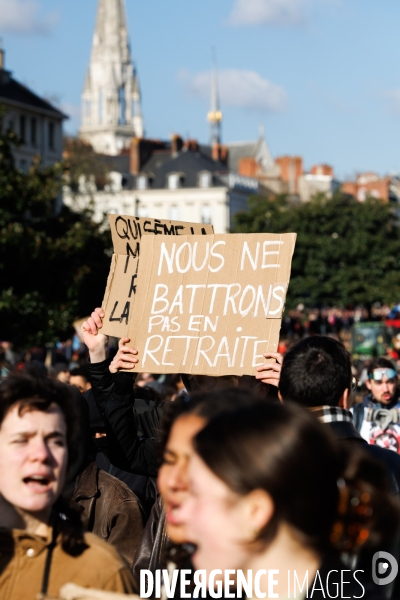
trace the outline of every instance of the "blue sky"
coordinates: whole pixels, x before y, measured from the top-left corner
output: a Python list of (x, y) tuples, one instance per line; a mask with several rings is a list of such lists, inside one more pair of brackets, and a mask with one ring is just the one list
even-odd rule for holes
[[(398, 42), (400, 15), (400, 0), (125, 0), (133, 56), (137, 66), (143, 97), (142, 106), (147, 136), (165, 138), (174, 132), (206, 142), (210, 138), (206, 116), (209, 105), (209, 77), (212, 47), (216, 46), (223, 114), (223, 141), (256, 139), (261, 122), (273, 155), (294, 154), (304, 156), (305, 167), (324, 162), (332, 164), (339, 178), (353, 177), (356, 171), (373, 170), (381, 174), (400, 170), (400, 46)], [(98, 0), (0, 0), (0, 34), (6, 54), (6, 65), (18, 79), (40, 94), (56, 98), (71, 117), (65, 128), (69, 133), (76, 132), (79, 122), (80, 96), (89, 59)]]

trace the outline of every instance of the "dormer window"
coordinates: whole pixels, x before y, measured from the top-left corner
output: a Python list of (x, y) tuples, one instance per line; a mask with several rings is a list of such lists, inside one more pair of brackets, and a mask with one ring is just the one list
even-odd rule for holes
[(148, 189), (148, 177), (145, 175), (139, 175), (137, 178), (137, 189), (140, 190), (144, 190)]
[(207, 188), (211, 187), (212, 181), (212, 176), (210, 172), (206, 171), (199, 173), (199, 187), (202, 188)]
[(169, 216), (170, 220), (179, 221), (180, 217), (180, 215), (179, 206), (173, 205), (169, 207)]
[(137, 216), (140, 217), (145, 218), (149, 216), (148, 213), (148, 208), (145, 206), (139, 205), (138, 209), (137, 210)]
[(168, 189), (177, 189), (181, 187), (181, 174), (179, 173), (170, 173), (168, 176)]
[(211, 224), (212, 222), (211, 207), (208, 205), (203, 205), (201, 208), (201, 223), (204, 224)]

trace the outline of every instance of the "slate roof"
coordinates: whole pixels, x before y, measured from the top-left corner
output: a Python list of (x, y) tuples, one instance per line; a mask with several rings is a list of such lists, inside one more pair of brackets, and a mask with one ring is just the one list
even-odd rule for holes
[(257, 146), (257, 141), (253, 142), (247, 142), (229, 143), (225, 145), (228, 147), (228, 168), (234, 172), (237, 172), (238, 168), (238, 163), (240, 158), (251, 157), (255, 157)]
[(110, 171), (114, 171), (123, 174), (130, 174), (130, 158), (129, 154), (119, 155), (111, 155), (99, 154), (97, 155)]
[[(238, 172), (238, 167), (239, 159), (243, 158), (252, 157), (260, 160), (264, 167), (272, 166), (273, 162), (273, 159), (267, 144), (264, 138), (262, 137), (254, 141), (224, 143), (223, 146), (226, 146), (228, 150), (228, 162), (227, 166), (230, 171), (236, 173)], [(211, 146), (205, 145), (201, 145), (200, 148), (202, 152), (210, 156), (211, 156)]]
[(146, 163), (142, 166), (141, 172), (146, 173), (154, 173), (156, 169), (160, 168), (167, 162), (171, 159), (171, 149), (170, 148), (163, 150), (158, 150), (154, 151), (152, 155)]
[[(239, 159), (246, 157), (254, 157), (256, 152), (258, 141), (252, 142), (240, 142), (226, 143), (222, 144), (228, 148), (228, 169), (233, 172), (237, 172)], [(205, 154), (211, 157), (212, 149), (210, 145), (200, 145), (200, 150)]]
[(113, 155), (97, 154), (97, 156), (106, 166), (109, 172), (116, 172), (122, 174), (122, 185), (123, 189), (135, 189), (135, 178), (130, 173), (130, 158), (129, 154), (117, 155)]
[(199, 148), (200, 152), (204, 154), (210, 158), (212, 157), (212, 147), (209, 145), (207, 145), (199, 144)]
[(68, 118), (66, 115), (23, 85), (14, 79), (8, 71), (0, 70), (0, 103), (5, 100), (14, 101), (35, 109), (44, 111), (47, 113), (51, 113), (56, 117), (62, 119)]
[(156, 189), (167, 188), (167, 175), (171, 173), (182, 173), (183, 177), (181, 183), (181, 187), (186, 188), (198, 187), (198, 174), (203, 171), (208, 171), (214, 174), (213, 186), (221, 186), (226, 185), (218, 176), (229, 172), (226, 166), (208, 156), (200, 151), (194, 151), (183, 149), (176, 156), (172, 157), (170, 153), (156, 152), (143, 167), (141, 173), (152, 173), (153, 177), (151, 188)]
[[(253, 142), (228, 143), (228, 165), (212, 159), (212, 148), (208, 145), (199, 145), (199, 149), (195, 151), (184, 148), (172, 157), (170, 148), (155, 150), (147, 162), (142, 166), (140, 174), (147, 174), (151, 176), (150, 189), (164, 189), (168, 187), (167, 176), (171, 173), (180, 173), (182, 176), (180, 188), (194, 188), (199, 186), (198, 176), (202, 171), (207, 171), (213, 174), (212, 187), (227, 186), (227, 174), (237, 172), (239, 158), (252, 156), (258, 159), (258, 154), (269, 150), (264, 141), (259, 139)], [(130, 174), (130, 159), (129, 154), (115, 156), (101, 155), (102, 161), (106, 164), (110, 171), (116, 171), (124, 175), (124, 189), (136, 189), (136, 177)]]

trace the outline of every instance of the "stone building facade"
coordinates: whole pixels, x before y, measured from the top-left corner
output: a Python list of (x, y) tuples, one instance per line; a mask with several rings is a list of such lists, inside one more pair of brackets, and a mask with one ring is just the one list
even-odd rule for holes
[(39, 155), (43, 166), (49, 166), (61, 160), (63, 147), (63, 137), (62, 128), (63, 120), (67, 118), (63, 113), (15, 79), (10, 71), (5, 69), (5, 55), (4, 50), (0, 50), (0, 106), (4, 107), (3, 128), (13, 130), (23, 141), (21, 146), (14, 148), (15, 166), (25, 172), (29, 169), (35, 157)]

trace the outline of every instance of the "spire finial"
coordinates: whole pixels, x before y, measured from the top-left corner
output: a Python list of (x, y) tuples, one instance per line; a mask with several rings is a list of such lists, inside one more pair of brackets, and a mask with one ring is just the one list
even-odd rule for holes
[(216, 48), (212, 47), (212, 72), (211, 95), (211, 109), (208, 113), (207, 118), (210, 124), (211, 145), (220, 144), (221, 142), (221, 131), (222, 113), (219, 105), (218, 82), (218, 77), (216, 55)]

